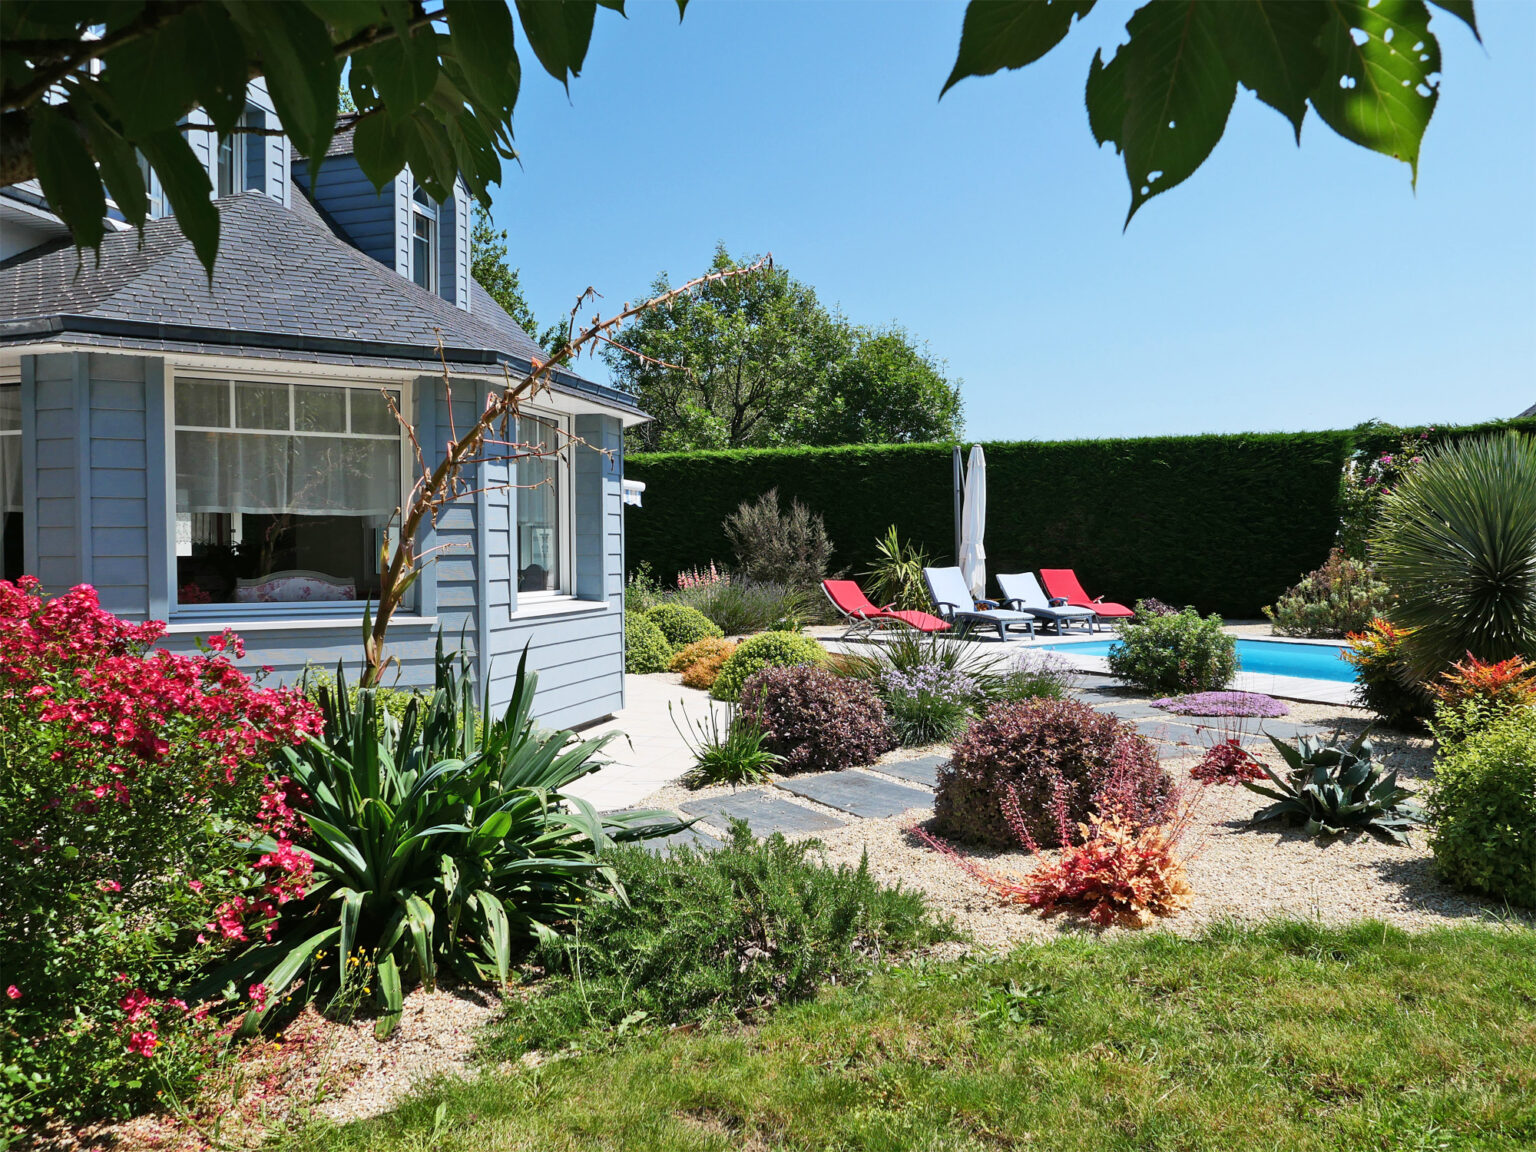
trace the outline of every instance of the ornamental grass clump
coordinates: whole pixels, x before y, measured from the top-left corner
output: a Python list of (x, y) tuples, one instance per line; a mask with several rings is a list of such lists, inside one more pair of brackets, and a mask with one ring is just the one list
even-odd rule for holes
[[(234, 667), (244, 645), (228, 632), (207, 642), (202, 655), (180, 655), (154, 647), (166, 631), (163, 622), (129, 623), (101, 609), (95, 591), (85, 584), (45, 601), (35, 579), (0, 583), (0, 878), (0, 1131), (45, 1120), (125, 1115), (152, 1102), (158, 1090), (183, 1091), (214, 1056), (216, 1024), (192, 990), (197, 972), (245, 943), (268, 938), (284, 905), (304, 890), (310, 863), (291, 808), (297, 793), (287, 776), (269, 770), (272, 759), (320, 730), (320, 713), (296, 690), (264, 688)], [(248, 842), (266, 835), (268, 850), (252, 855)]]
[(904, 671), (893, 669), (886, 671), (879, 683), (880, 691), (891, 726), (903, 746), (917, 746), (952, 740), (962, 732), (971, 715), (971, 706), (978, 687), (976, 680), (962, 671), (931, 663)]
[(762, 729), (768, 747), (782, 756), (785, 771), (833, 770), (870, 763), (897, 745), (879, 696), (869, 684), (844, 678), (824, 667), (800, 665), (784, 667), (768, 666), (753, 674), (742, 686), (740, 717)]
[(1016, 795), (1024, 822), (1034, 842), (1047, 847), (1061, 846), (1063, 828), (1068, 834), (1091, 816), (1117, 812), (1125, 819), (1144, 826), (1158, 823), (1172, 811), (1177, 795), (1172, 779), (1160, 768), (1153, 746), (1130, 726), (1077, 700), (1038, 699), (990, 706), (956, 744), (950, 762), (939, 770), (933, 829), (939, 835), (998, 849), (1014, 846), (1020, 839), (1003, 815), (1004, 798)]
[[(691, 720), (682, 708), (682, 724), (674, 714), (673, 723), (694, 759), (694, 765), (680, 778), (684, 786), (693, 789), (722, 784), (739, 785), (766, 782), (785, 759), (769, 747), (764, 729), (751, 718), (742, 716), (736, 706), (728, 704), (722, 707), (709, 707), (703, 719)], [(672, 714), (670, 701), (667, 710)]]

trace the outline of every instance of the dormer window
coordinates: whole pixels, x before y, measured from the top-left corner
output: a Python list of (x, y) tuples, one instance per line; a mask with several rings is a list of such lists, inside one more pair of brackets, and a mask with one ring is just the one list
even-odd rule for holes
[[(231, 132), (220, 139), (217, 158), (217, 195), (222, 198), (248, 189), (263, 189), (261, 159), (265, 138), (256, 133)], [(257, 129), (264, 128), (265, 116), (259, 109), (248, 107), (239, 120), (239, 127)]]
[(430, 292), (437, 292), (437, 272), (439, 245), (439, 215), (437, 206), (420, 186), (416, 184), (412, 199), (412, 238), (411, 279), (420, 287)]

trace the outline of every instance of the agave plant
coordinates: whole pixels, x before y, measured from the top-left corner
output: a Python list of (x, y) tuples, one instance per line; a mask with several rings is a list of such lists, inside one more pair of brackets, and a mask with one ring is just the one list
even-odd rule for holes
[(1536, 656), (1536, 438), (1511, 431), (1436, 448), (1387, 495), (1371, 545), (1378, 572), (1399, 598), (1390, 615), (1394, 624), (1412, 630), (1403, 647), (1414, 675), (1427, 682), (1468, 653), (1484, 661)]
[[(373, 690), (362, 689), (352, 704), (340, 669), (334, 689), (319, 690), (327, 737), (287, 752), (287, 773), (307, 796), (300, 813), (313, 834), (301, 847), (314, 859), (313, 879), (303, 898), (285, 907), (276, 937), (247, 951), (214, 982), (262, 982), (270, 1006), (304, 976), (306, 997), (332, 990), (340, 999), (368, 990), (381, 1010), (377, 1031), (386, 1036), (397, 1024), (407, 981), (434, 984), (441, 964), (461, 977), (506, 982), (517, 949), (556, 934), (584, 900), (605, 889), (624, 895), (603, 855), (613, 843), (672, 832), (683, 826), (668, 812), (601, 813), (561, 790), (603, 764), (596, 756), (610, 737), (579, 741), (568, 731), (542, 731), (531, 718), (538, 677), (520, 660), (511, 699), (500, 718), (491, 718), (488, 696), (477, 709), (463, 657), (445, 657), (439, 648), (435, 692), (411, 701), (399, 722), (382, 710)], [(275, 849), (271, 840), (253, 845), (256, 853)]]
[(1340, 744), (1338, 732), (1329, 742), (1320, 737), (1301, 737), (1294, 748), (1273, 736), (1269, 738), (1289, 767), (1289, 778), (1281, 778), (1266, 766), (1260, 765), (1274, 787), (1245, 780), (1243, 786), (1276, 802), (1254, 814), (1254, 823), (1278, 818), (1289, 825), (1301, 824), (1309, 837), (1363, 830), (1403, 846), (1409, 844), (1408, 831), (1425, 819), (1411, 792), (1398, 786), (1396, 771), (1385, 772), (1373, 762), (1374, 750), (1367, 731), (1347, 746)]

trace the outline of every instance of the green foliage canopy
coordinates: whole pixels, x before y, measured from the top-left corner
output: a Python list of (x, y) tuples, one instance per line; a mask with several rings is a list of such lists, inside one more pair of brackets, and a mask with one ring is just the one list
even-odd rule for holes
[[(630, 433), (634, 449), (671, 450), (865, 442), (910, 442), (951, 438), (962, 431), (959, 387), (945, 378), (942, 366), (899, 327), (877, 330), (856, 326), (821, 304), (814, 289), (775, 266), (754, 276), (708, 284), (698, 292), (641, 315), (619, 332), (607, 356), (616, 383), (630, 392), (655, 419)], [(716, 247), (711, 271), (738, 266), (723, 244)], [(665, 274), (654, 281), (649, 294), (659, 295), (671, 286)]]

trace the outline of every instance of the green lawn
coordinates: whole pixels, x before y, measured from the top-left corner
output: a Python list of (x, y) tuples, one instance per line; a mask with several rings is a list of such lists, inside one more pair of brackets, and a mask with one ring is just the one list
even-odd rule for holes
[(533, 1072), (494, 1074), (424, 1092), (387, 1117), (341, 1129), (318, 1127), (288, 1138), (291, 1148), (496, 1152), (513, 1149), (718, 1150), (1173, 1149), (1528, 1149), (1536, 1147), (1536, 933), (1479, 926), (1413, 936), (1369, 922), (1343, 931), (1286, 923), (1255, 932), (1221, 928), (1194, 942), (1157, 932), (1105, 942), (1076, 938), (1022, 951), (1005, 960), (918, 965), (878, 975), (859, 989), (833, 989), (743, 1030), (640, 1035)]

